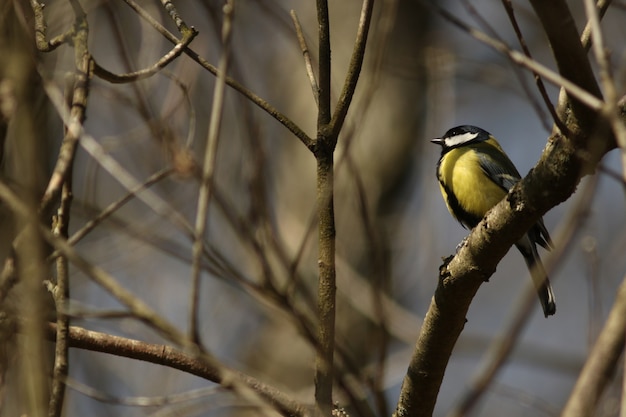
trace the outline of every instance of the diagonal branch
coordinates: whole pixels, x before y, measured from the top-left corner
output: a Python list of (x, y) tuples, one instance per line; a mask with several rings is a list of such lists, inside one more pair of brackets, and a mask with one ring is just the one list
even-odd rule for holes
[[(297, 137), (307, 148), (312, 149), (314, 141), (296, 124), (292, 120), (272, 106), (272, 105), (245, 87), (231, 77), (226, 77), (226, 84), (233, 88), (271, 116), (284, 126)], [(133, 0), (123, 0), (127, 5), (137, 12), (139, 16), (145, 20), (171, 43), (176, 44), (180, 42), (177, 38), (142, 8)], [(218, 69), (203, 58), (188, 46), (184, 51), (186, 55), (214, 75), (218, 75)]]
[(361, 71), (364, 58), (373, 10), (374, 0), (364, 0), (362, 6), (356, 38), (347, 76), (338, 102), (332, 117), (331, 126), (331, 135), (336, 139), (341, 130), (353, 97)]
[[(597, 98), (601, 99), (602, 95), (596, 80), (585, 50), (583, 46), (573, 17), (565, 0), (553, 0), (549, 1), (537, 0), (529, 0), (541, 22), (549, 41), (561, 76), (588, 92)], [(566, 122), (569, 128), (575, 131), (567, 119), (566, 110), (570, 104), (575, 120), (583, 130), (588, 131), (593, 128), (598, 114), (573, 96), (566, 102), (560, 102), (557, 110), (562, 121)]]

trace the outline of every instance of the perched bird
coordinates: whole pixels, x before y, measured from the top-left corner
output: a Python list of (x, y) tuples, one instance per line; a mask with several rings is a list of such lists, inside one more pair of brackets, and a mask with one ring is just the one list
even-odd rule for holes
[[(437, 175), (442, 195), (449, 211), (463, 226), (470, 229), (475, 227), (489, 210), (505, 197), (510, 189), (521, 179), (519, 172), (493, 136), (483, 129), (469, 125), (463, 125), (448, 130), (443, 137), (430, 140), (443, 148), (437, 166)], [(546, 273), (537, 251), (537, 244), (549, 250), (552, 246), (550, 237), (541, 218), (515, 245), (522, 254), (529, 269), (546, 317), (555, 314), (556, 308), (553, 292)]]

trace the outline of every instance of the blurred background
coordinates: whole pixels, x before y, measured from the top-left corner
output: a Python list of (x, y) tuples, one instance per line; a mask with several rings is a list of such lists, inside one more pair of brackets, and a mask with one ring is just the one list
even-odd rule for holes
[[(447, 212), (434, 173), (440, 149), (428, 142), (455, 125), (477, 124), (496, 136), (523, 176), (538, 160), (553, 125), (530, 74), (515, 67), (507, 58), (485, 46), (417, 2), (408, 0), (377, 1), (364, 68), (336, 153), (336, 196), (338, 307), (337, 341), (345, 371), (356, 373), (373, 408), (381, 415), (392, 413), (419, 328), (437, 283), (439, 266), (467, 233)], [(206, 348), (224, 363), (278, 387), (307, 404), (313, 402), (313, 349), (291, 311), (314, 317), (310, 300), (316, 289), (315, 159), (302, 143), (283, 126), (236, 91), (227, 89), (216, 163), (215, 194), (211, 202), (206, 239), (210, 244), (201, 285), (201, 336)], [(545, 320), (538, 302), (515, 351), (474, 413), (479, 416), (557, 415), (564, 404), (607, 313), (626, 269), (626, 210), (622, 185), (601, 171), (591, 210), (577, 220), (574, 239), (552, 275), (558, 314)], [(166, 170), (151, 189), (194, 224), (199, 185), (194, 169), (203, 161), (215, 78), (184, 54), (157, 75), (137, 83), (114, 85), (94, 77), (89, 94), (85, 129), (139, 182)], [(117, 278), (120, 283), (186, 332), (191, 289), (191, 242), (186, 233), (135, 197), (76, 244), (79, 253)], [(229, 75), (297, 123), (309, 136), (315, 136), (316, 106), (289, 11), (296, 11), (316, 65), (317, 35), (315, 1), (277, 0), (258, 2), (236, 1)], [(70, 355), (70, 383), (65, 404), (66, 415), (150, 415), (211, 416), (256, 413), (246, 403), (226, 391), (209, 390), (201, 398), (176, 404), (143, 407), (123, 405), (116, 398), (169, 396), (213, 384), (169, 368), (72, 348)], [(523, 289), (531, 282), (521, 255), (512, 250), (477, 294), (447, 370), (435, 414), (442, 417), (456, 405), (478, 371), (490, 344), (506, 330)], [(89, 20), (89, 49), (99, 65), (121, 74), (152, 65), (172, 46), (122, 1), (81, 1)], [(154, 343), (164, 343), (163, 338), (133, 318), (102, 318), (98, 314), (123, 311), (120, 304), (80, 272), (72, 269), (70, 311), (76, 316), (71, 324)], [(74, 201), (70, 226), (72, 233), (128, 192), (111, 173), (79, 148), (74, 169)], [(333, 104), (340, 94), (355, 38), (361, 1), (330, 2)], [(175, 1), (182, 19), (200, 32), (190, 47), (215, 65), (221, 54), (222, 1)], [(518, 49), (516, 37), (500, 1), (440, 2), (454, 16)], [(617, 1), (602, 22), (622, 95), (626, 71), (624, 5)], [(529, 3), (514, 1), (517, 19), (535, 59), (554, 69), (549, 46)], [(60, 88), (74, 67), (74, 50), (67, 45), (41, 56), (41, 75)], [(64, 131), (51, 105), (41, 111), (48, 169), (53, 167)], [(70, 27), (74, 16), (67, 2), (54, 1), (44, 8), (50, 37)], [(546, 225), (556, 239), (578, 199), (577, 195), (545, 215)], [(157, 1), (137, 2), (174, 34), (176, 29)], [(4, 177), (16, 181), (26, 167), (13, 163), (9, 138), (3, 161)], [(599, 415), (617, 415), (619, 407), (619, 384), (605, 396)], [(582, 1), (569, 3), (581, 30), (585, 23)], [(602, 161), (606, 170), (621, 171), (615, 150)], [(108, 402), (89, 394), (79, 383), (109, 396)], [(276, 302), (273, 291), (289, 294), (288, 301)], [(339, 388), (335, 398), (342, 406), (349, 401)], [(548, 86), (551, 101), (556, 104), (558, 89)], [(2, 235), (13, 234), (8, 220), (3, 222)], [(22, 24), (31, 24), (27, 2)], [(3, 239), (3, 259), (11, 239)], [(6, 396), (3, 414), (11, 413)], [(615, 379), (621, 381), (623, 369), (617, 369)]]

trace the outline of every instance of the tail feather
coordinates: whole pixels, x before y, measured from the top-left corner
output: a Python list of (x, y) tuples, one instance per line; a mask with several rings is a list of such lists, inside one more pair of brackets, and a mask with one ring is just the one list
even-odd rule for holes
[(527, 234), (521, 241), (516, 244), (517, 248), (521, 252), (528, 267), (540, 301), (545, 317), (556, 314), (555, 297), (544, 267), (537, 251), (535, 244)]

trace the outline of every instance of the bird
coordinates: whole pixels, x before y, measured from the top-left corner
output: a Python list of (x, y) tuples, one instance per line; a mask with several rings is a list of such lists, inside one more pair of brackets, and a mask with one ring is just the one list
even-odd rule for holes
[[(463, 227), (471, 229), (477, 225), (488, 211), (506, 196), (511, 188), (521, 179), (519, 172), (493, 135), (478, 127), (470, 125), (461, 125), (448, 130), (442, 137), (430, 140), (441, 147), (441, 155), (437, 164), (436, 172), (442, 196), (451, 215), (460, 222)], [(549, 251), (553, 246), (552, 241), (541, 217), (515, 245), (524, 258), (529, 270), (546, 318), (556, 312), (555, 296), (537, 250), (537, 244)]]

